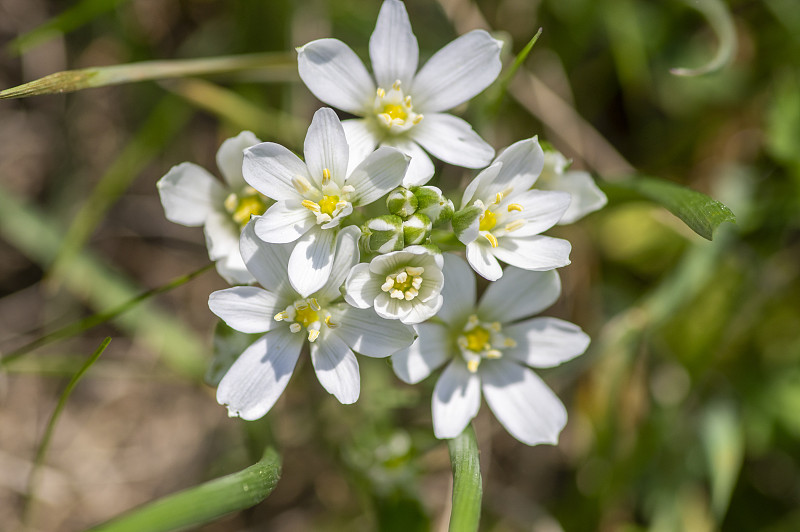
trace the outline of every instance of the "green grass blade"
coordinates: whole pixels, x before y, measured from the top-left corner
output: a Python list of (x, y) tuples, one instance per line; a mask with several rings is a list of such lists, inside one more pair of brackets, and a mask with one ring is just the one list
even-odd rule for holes
[(91, 529), (91, 532), (162, 532), (180, 530), (210, 522), (229, 513), (251, 507), (264, 500), (276, 486), (281, 474), (281, 458), (272, 447), (268, 447), (259, 462), (239, 472), (213, 480), (152, 502), (103, 524)]
[(92, 365), (97, 361), (111, 341), (111, 337), (107, 337), (100, 345), (93, 354), (73, 376), (62, 393), (50, 418), (36, 453), (33, 465), (29, 476), (27, 493), (25, 499), (25, 503), (23, 511), (23, 522), (27, 523), (29, 518), (35, 491), (38, 472), (43, 463), (53, 435), (56, 424), (72, 392), (79, 381)]
[(27, 83), (0, 91), (0, 100), (51, 94), (58, 94), (92, 88), (144, 81), (255, 70), (270, 73), (268, 79), (272, 81), (291, 81), (297, 79), (296, 60), (293, 53), (278, 52), (181, 60), (170, 60), (150, 61), (102, 67), (96, 67), (58, 72)]
[(703, 66), (696, 68), (673, 68), (669, 71), (676, 76), (697, 76), (718, 71), (733, 60), (737, 46), (737, 38), (734, 20), (726, 3), (721, 0), (683, 0), (687, 5), (697, 10), (705, 16), (717, 36), (719, 43), (717, 51), (713, 58)]
[(541, 35), (543, 30), (540, 28), (522, 50), (516, 56), (511, 66), (502, 76), (496, 84), (486, 108), (488, 116), (496, 116), (499, 111), (502, 102), (508, 90), (509, 85), (519, 69), (527, 58), (529, 54)]
[(469, 424), (464, 431), (457, 437), (448, 441), (448, 445), (453, 473), (453, 486), (452, 507), (449, 528), (450, 532), (473, 532), (478, 530), (480, 521), (482, 490), (482, 482), (479, 458), (479, 451), (474, 430)]
[(614, 199), (646, 199), (654, 202), (664, 207), (687, 224), (692, 230), (707, 240), (712, 240), (714, 232), (719, 225), (725, 222), (735, 223), (735, 215), (728, 207), (704, 194), (665, 180), (648, 177), (639, 177), (621, 181), (602, 184), (601, 188)]
[(130, 310), (140, 303), (156, 295), (167, 292), (184, 284), (213, 268), (215, 264), (211, 263), (189, 274), (177, 278), (159, 287), (146, 291), (114, 308), (104, 312), (97, 313), (69, 324), (38, 338), (0, 358), (0, 366), (4, 366), (17, 358), (43, 346), (81, 333), (96, 326), (109, 321)]

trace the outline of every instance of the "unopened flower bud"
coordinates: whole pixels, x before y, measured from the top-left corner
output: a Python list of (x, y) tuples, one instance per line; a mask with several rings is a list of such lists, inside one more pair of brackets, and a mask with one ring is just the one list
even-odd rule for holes
[(378, 253), (386, 253), (404, 249), (404, 230), (402, 218), (396, 215), (385, 215), (368, 220), (362, 230), (362, 245), (367, 252)]
[(421, 244), (430, 236), (432, 225), (430, 218), (424, 214), (417, 212), (406, 219), (403, 223), (403, 231), (404, 241), (406, 246), (412, 245)]
[(452, 201), (444, 197), (440, 189), (433, 186), (420, 186), (411, 188), (417, 200), (417, 212), (424, 214), (431, 220), (432, 225), (438, 225), (448, 221), (453, 216), (454, 208)]
[(388, 209), (391, 214), (399, 216), (403, 218), (410, 216), (417, 210), (418, 204), (417, 198), (412, 191), (401, 186), (390, 192), (386, 200), (386, 204)]

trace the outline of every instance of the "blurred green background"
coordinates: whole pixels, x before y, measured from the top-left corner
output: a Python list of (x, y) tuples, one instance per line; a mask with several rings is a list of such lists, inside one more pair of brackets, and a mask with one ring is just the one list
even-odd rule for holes
[[(635, 173), (660, 177), (709, 194), (732, 208), (738, 223), (721, 225), (712, 243), (702, 239), (662, 208), (610, 194), (609, 206), (577, 223), (550, 232), (573, 243), (572, 265), (561, 270), (565, 294), (547, 313), (579, 323), (594, 339), (588, 353), (573, 362), (541, 373), (569, 408), (570, 419), (558, 447), (526, 447), (509, 436), (484, 407), (475, 422), (484, 476), (483, 531), (615, 531), (800, 530), (800, 11), (795, 0), (738, 0), (719, 2), (627, 0), (407, 0), (406, 5), (424, 58), (469, 28), (489, 27), (506, 41), (506, 65), (541, 26), (544, 32), (494, 114), (489, 112), (492, 90), (459, 110), (496, 149), (537, 134), (609, 184)], [(132, 0), (0, 0), (0, 88), (8, 88), (60, 70), (158, 59), (181, 59), (274, 51), (286, 54), (281, 67), (164, 82), (149, 82), (0, 102), (0, 352), (4, 354), (81, 317), (103, 311), (208, 263), (201, 230), (169, 224), (164, 218), (154, 183), (173, 165), (189, 160), (216, 172), (213, 158), (220, 141), (245, 129), (299, 151), (310, 116), (320, 105), (296, 77), (293, 47), (330, 35), (345, 41), (364, 58), (380, 4), (376, 1)], [(212, 271), (78, 337), (47, 346), (0, 366), (0, 512), (5, 530), (19, 527), (28, 474), (38, 442), (64, 384), (106, 335), (114, 340), (74, 393), (62, 415), (38, 485), (29, 523), (33, 530), (80, 530), (146, 501), (247, 466), (257, 458), (264, 441), (273, 440), (284, 457), (283, 478), (265, 503), (201, 528), (207, 530), (441, 530), (446, 528), (451, 477), (446, 444), (433, 439), (429, 414), (433, 377), (414, 388), (398, 382), (385, 361), (362, 358), (362, 397), (355, 406), (343, 407), (321, 389), (306, 361), (266, 420), (250, 424), (228, 419), (203, 378), (211, 357), (214, 320), (205, 303), (209, 293), (226, 285)], [(716, 5), (732, 19), (736, 38), (729, 62), (716, 72), (694, 77), (675, 76), (669, 69), (699, 67), (712, 59), (721, 42), (702, 10)], [(475, 173), (440, 165), (442, 187), (452, 191)]]

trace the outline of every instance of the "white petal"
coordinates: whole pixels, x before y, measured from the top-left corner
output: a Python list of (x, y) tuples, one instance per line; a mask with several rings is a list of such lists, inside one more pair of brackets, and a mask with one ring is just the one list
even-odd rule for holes
[(313, 213), (301, 205), (300, 201), (296, 199), (278, 201), (270, 206), (263, 215), (255, 219), (255, 232), (257, 236), (266, 242), (273, 243), (286, 243), (293, 242), (301, 237), (316, 225), (316, 219)]
[(247, 269), (241, 256), (238, 247), (227, 256), (215, 262), (215, 266), (218, 273), (227, 282), (232, 285), (244, 285), (256, 282), (255, 278)]
[(446, 253), (444, 257), (444, 267), (443, 271), (445, 283), (442, 292), (444, 303), (438, 313), (438, 317), (452, 327), (460, 327), (469, 315), (475, 312), (476, 288), (475, 278), (472, 270), (466, 262), (457, 255)]
[(422, 68), (415, 78), (412, 89), (414, 105), (424, 112), (436, 112), (450, 109), (470, 99), (488, 87), (497, 77), (501, 69), (500, 52), (503, 43), (495, 39), (483, 30), (474, 30), (456, 39), (434, 54)]
[(414, 333), (413, 329), (395, 320), (388, 320), (380, 318), (372, 309), (357, 309), (346, 304), (341, 304), (336, 310), (335, 321), (341, 325), (332, 332), (337, 335), (355, 351), (363, 355), (373, 357), (386, 357), (401, 349), (408, 347), (414, 341)]
[(449, 114), (437, 113), (430, 113), (425, 115), (424, 119), (410, 131), (411, 138), (417, 142), (430, 154), (447, 163), (469, 168), (481, 168), (487, 166), (494, 156), (494, 149), (479, 136), (466, 121)]
[(321, 108), (315, 112), (305, 139), (304, 148), (305, 162), (314, 182), (321, 183), (324, 169), (328, 169), (334, 182), (341, 186), (345, 180), (348, 164), (349, 150), (343, 128), (339, 119), (335, 112), (329, 108)]
[(261, 285), (274, 293), (282, 293), (291, 290), (288, 279), (288, 264), (293, 245), (289, 244), (268, 244), (256, 236), (254, 226), (257, 219), (252, 219), (243, 231), (240, 238), (239, 249), (243, 260), (247, 268)]
[(415, 384), (426, 378), (431, 372), (443, 364), (452, 356), (453, 352), (448, 329), (437, 323), (421, 323), (415, 326), (418, 337), (408, 348), (400, 350), (392, 355), (392, 367), (397, 376), (406, 383)]
[(339, 109), (361, 116), (372, 104), (375, 98), (376, 88), (372, 79), (358, 56), (344, 43), (336, 39), (325, 38), (311, 42), (297, 49), (299, 75), (311, 92), (321, 101)]
[(222, 144), (217, 152), (216, 157), (217, 166), (231, 189), (238, 190), (246, 185), (242, 173), (244, 150), (262, 142), (256, 135), (249, 131), (242, 131), (239, 135), (225, 140)]
[(509, 323), (538, 313), (552, 305), (559, 297), (561, 290), (560, 278), (556, 270), (542, 271), (530, 271), (512, 267), (505, 268), (503, 277), (495, 283), (491, 283), (483, 295), (478, 307), (478, 315), (488, 321), (497, 321), (501, 323)]
[(360, 256), (358, 241), (361, 235), (361, 232), (358, 226), (348, 226), (340, 231), (336, 239), (336, 245), (334, 253), (334, 259), (330, 277), (316, 296), (321, 301), (329, 302), (337, 299), (341, 296), (340, 289), (345, 282), (351, 269), (358, 263)]
[(402, 318), (408, 314), (411, 310), (412, 304), (404, 299), (398, 299), (390, 297), (389, 294), (383, 292), (374, 299), (374, 309), (378, 316), (387, 320), (397, 320)]
[(247, 420), (254, 420), (263, 417), (275, 403), (287, 385), (296, 364), (305, 336), (290, 333), (285, 326), (269, 332), (246, 349), (235, 362), (220, 382), (217, 392), (217, 402), (228, 406), (229, 415), (238, 416)]
[(414, 142), (405, 138), (387, 138), (382, 142), (381, 146), (390, 146), (396, 148), (405, 154), (411, 157), (402, 185), (407, 188), (414, 186), (421, 186), (428, 182), (434, 175), (434, 165), (427, 153), (418, 145)]
[(480, 380), (477, 374), (469, 372), (464, 363), (459, 360), (454, 360), (443, 371), (435, 386), (432, 399), (432, 409), (434, 434), (438, 438), (453, 438), (459, 435), (478, 412), (480, 405)]
[(486, 279), (491, 281), (495, 281), (500, 278), (503, 274), (502, 268), (488, 246), (477, 242), (472, 242), (466, 245), (466, 256), (469, 263), (473, 270)]
[(248, 184), (266, 196), (277, 201), (301, 198), (300, 195), (292, 183), (295, 176), (301, 176), (307, 179), (311, 179), (306, 165), (293, 153), (281, 145), (269, 142), (265, 142), (249, 148), (245, 150), (242, 169), (244, 178)]
[[(541, 173), (544, 163), (544, 154), (536, 136), (515, 143), (509, 146), (496, 158), (496, 162), (501, 162), (503, 166), (502, 170), (496, 179), (498, 186), (505, 188), (513, 188), (516, 193), (520, 193), (532, 187)], [(492, 196), (503, 189), (499, 189), (488, 192)]]
[(370, 59), (375, 76), (379, 86), (388, 90), (396, 80), (400, 80), (403, 86), (409, 88), (417, 69), (419, 52), (417, 40), (412, 31), (408, 15), (403, 2), (396, 0), (385, 0), (380, 10), (375, 29), (370, 39), (369, 46)]
[(209, 307), (213, 313), (219, 317), (233, 329), (246, 333), (262, 333), (270, 330), (281, 323), (275, 321), (274, 317), (283, 307), (275, 294), (258, 287), (240, 286), (214, 292), (209, 297)]
[(346, 280), (345, 299), (352, 306), (363, 309), (369, 308), (373, 306), (375, 297), (382, 293), (381, 286), (384, 281), (381, 277), (371, 274), (368, 263), (361, 263), (354, 266), (351, 270)]
[(512, 235), (503, 237), (498, 239), (499, 247), (490, 249), (497, 259), (522, 269), (543, 271), (565, 266), (570, 264), (569, 255), (572, 246), (567, 240), (538, 235), (523, 237), (516, 237)]
[(567, 415), (565, 407), (545, 383), (531, 370), (508, 360), (497, 360), (485, 361), (479, 368), (484, 396), (490, 408), (500, 422), (510, 434), (520, 441), (529, 445), (544, 444), (557, 444), (559, 435), (566, 423)]
[(365, 205), (370, 204), (401, 184), (409, 164), (410, 158), (396, 149), (384, 146), (379, 148), (358, 165), (347, 179), (347, 184), (354, 187), (355, 191), (351, 197), (353, 205)]
[(529, 236), (541, 233), (556, 224), (570, 204), (570, 195), (564, 192), (559, 192), (535, 190), (530, 190), (514, 196), (510, 201), (519, 204), (523, 209), (518, 216), (526, 221), (525, 225), (513, 231), (515, 237)]
[(547, 189), (568, 192), (571, 196), (571, 203), (559, 222), (560, 225), (572, 223), (601, 208), (607, 203), (607, 197), (597, 186), (589, 173), (581, 171), (572, 171), (556, 177), (549, 183)]
[(325, 230), (315, 227), (298, 240), (289, 260), (289, 279), (292, 286), (302, 297), (307, 297), (322, 288), (330, 277), (333, 265), (335, 239), (337, 230), (333, 229)]
[(311, 357), (313, 366), (318, 379), (321, 384), (329, 393), (333, 395), (343, 404), (351, 404), (357, 401), (360, 391), (360, 380), (358, 363), (352, 351), (343, 341), (333, 334), (327, 334), (311, 344)]
[(166, 218), (172, 222), (187, 226), (198, 226), (204, 223), (209, 214), (217, 210), (221, 210), (226, 196), (226, 192), (220, 182), (204, 169), (192, 163), (185, 162), (172, 167), (168, 173), (158, 181), (157, 186), (161, 202), (164, 208)]
[(461, 209), (473, 205), (475, 200), (480, 199), (484, 201), (489, 199), (494, 200), (495, 193), (489, 193), (489, 190), (503, 191), (502, 185), (494, 186), (493, 184), (502, 169), (503, 162), (495, 162), (480, 172), (466, 187), (462, 196)]
[(411, 301), (411, 309), (406, 315), (400, 318), (401, 322), (403, 323), (412, 325), (421, 323), (434, 316), (439, 310), (443, 303), (443, 298), (440, 294), (427, 301), (423, 301), (418, 297)]
[(342, 121), (341, 124), (344, 130), (349, 150), (347, 175), (350, 175), (355, 168), (369, 155), (374, 151), (379, 139), (378, 135), (374, 131), (365, 119), (351, 119)]
[(549, 317), (542, 317), (529, 320), (504, 328), (502, 332), (517, 342), (516, 346), (505, 350), (504, 355), (518, 360), (530, 366), (542, 368), (555, 367), (584, 353), (590, 342), (589, 336), (576, 325), (560, 319)]
[(238, 227), (227, 213), (217, 212), (216, 211), (209, 214), (204, 225), (204, 231), (209, 257), (213, 262), (227, 256), (233, 252), (238, 254), (238, 245), (240, 233)]

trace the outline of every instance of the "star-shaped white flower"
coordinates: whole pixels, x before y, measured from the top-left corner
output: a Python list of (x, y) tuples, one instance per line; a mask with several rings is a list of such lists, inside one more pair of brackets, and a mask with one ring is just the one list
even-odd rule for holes
[(277, 201), (255, 222), (255, 232), (263, 241), (271, 243), (287, 243), (297, 241), (289, 262), (289, 279), (293, 287), (304, 297), (320, 289), (330, 276), (333, 263), (334, 243), (342, 220), (353, 212), (354, 207), (366, 205), (382, 197), (401, 183), (410, 159), (396, 149), (388, 147), (380, 148), (365, 159), (348, 174), (349, 151), (345, 135), (337, 115), (329, 108), (322, 108), (315, 113), (304, 143), (305, 163), (282, 145), (268, 142), (256, 145), (245, 151), (243, 170), (244, 178), (254, 189)]
[(564, 192), (530, 190), (543, 168), (543, 152), (535, 136), (511, 145), (501, 153), (489, 167), (479, 173), (464, 191), (461, 209), (454, 215), (452, 223), (458, 239), (466, 245), (467, 260), (477, 273), (489, 280), (498, 280), (504, 273), (498, 260), (526, 270), (544, 271), (568, 265), (571, 246), (568, 241), (538, 234), (555, 225), (569, 206), (571, 196)]
[(548, 150), (544, 154), (544, 166), (541, 174), (535, 185), (538, 189), (568, 192), (572, 198), (569, 207), (557, 224), (566, 225), (577, 221), (589, 214), (602, 208), (607, 202), (607, 197), (596, 184), (588, 172), (577, 170), (568, 170), (570, 162), (560, 152)]
[(393, 368), (398, 377), (411, 384), (421, 381), (435, 369), (447, 363), (434, 388), (432, 404), (434, 434), (439, 438), (453, 438), (460, 434), (479, 410), (482, 395), (497, 418), (513, 437), (529, 445), (556, 444), (567, 419), (566, 409), (556, 395), (529, 367), (542, 368), (554, 367), (583, 353), (589, 345), (589, 338), (578, 326), (560, 319), (545, 317), (521, 320), (550, 306), (560, 295), (560, 283), (557, 271), (535, 272), (509, 267), (502, 279), (489, 285), (476, 308), (476, 289), (474, 276), (466, 263), (455, 255), (446, 254), (444, 272), (447, 282), (443, 290), (444, 304), (437, 315), (438, 320), (415, 325), (419, 336), (411, 346), (392, 355)]
[(244, 131), (236, 137), (224, 140), (216, 155), (217, 165), (224, 179), (223, 184), (200, 166), (187, 162), (174, 166), (156, 185), (168, 220), (186, 226), (203, 226), (210, 260), (216, 261), (217, 272), (231, 284), (248, 284), (254, 282), (239, 254), (239, 237), (242, 228), (250, 219), (250, 215), (261, 215), (267, 207), (266, 199), (246, 183), (242, 176), (243, 150), (261, 142), (254, 134), (248, 131)]
[(503, 44), (482, 30), (475, 30), (456, 39), (440, 50), (418, 71), (419, 50), (404, 4), (398, 0), (384, 0), (369, 45), (369, 50), (374, 76), (370, 75), (360, 59), (344, 42), (330, 38), (313, 41), (298, 49), (299, 75), (312, 93), (323, 102), (363, 118), (343, 122), (350, 146), (352, 164), (356, 164), (379, 145), (396, 147), (413, 158), (403, 184), (407, 187), (426, 183), (434, 173), (433, 164), (425, 151), (445, 162), (470, 168), (484, 167), (494, 155), (494, 150), (474, 132), (467, 122), (450, 114), (442, 113), (474, 97), (494, 81), (501, 70), (500, 51)]
[(444, 282), (442, 273), (443, 261), (441, 254), (432, 252), (423, 246), (408, 246), (401, 251), (392, 252), (375, 257), (370, 263), (362, 263), (355, 265), (346, 279), (345, 301), (358, 308), (367, 308), (374, 307), (379, 316), (388, 319), (398, 319), (407, 324), (420, 323), (435, 315), (442, 306), (443, 300), (441, 293)]
[(350, 404), (358, 400), (360, 389), (359, 366), (353, 351), (372, 357), (385, 357), (409, 345), (414, 338), (413, 331), (407, 326), (378, 317), (373, 310), (357, 309), (341, 301), (340, 288), (352, 266), (359, 261), (358, 239), (361, 233), (355, 225), (343, 229), (336, 238), (334, 265), (330, 276), (319, 290), (310, 296), (298, 294), (291, 286), (287, 274), (292, 245), (266, 244), (254, 234), (254, 221), (247, 225), (241, 236), (241, 255), (250, 272), (264, 288), (241, 286), (215, 292), (209, 297), (209, 308), (232, 328), (245, 333), (266, 333), (243, 352), (220, 381), (216, 397), (220, 404), (227, 405), (230, 415), (250, 420), (258, 419), (267, 413), (283, 392), (292, 374), (304, 343), (308, 339), (313, 367), (322, 386), (344, 404)]

